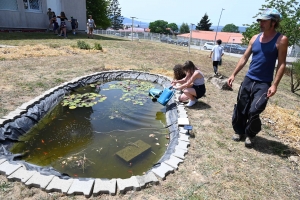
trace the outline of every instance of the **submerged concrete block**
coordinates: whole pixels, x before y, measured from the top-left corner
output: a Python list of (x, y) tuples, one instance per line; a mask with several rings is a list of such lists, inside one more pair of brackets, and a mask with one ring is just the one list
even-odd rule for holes
[(0, 174), (5, 175), (7, 176), (11, 174), (21, 167), (22, 167), (21, 165), (17, 164), (10, 163), (9, 161), (4, 161), (6, 162), (1, 163), (0, 168)]
[(47, 187), (46, 186), (46, 191), (49, 192), (61, 192), (65, 194), (67, 193), (70, 187), (74, 180), (75, 179), (60, 179), (60, 178), (55, 176), (51, 181)]
[(90, 197), (92, 192), (92, 188), (94, 184), (95, 180), (94, 179), (90, 179), (84, 180), (85, 179), (78, 180), (80, 179), (75, 179), (72, 184), (67, 193), (68, 195), (75, 194), (82, 194), (86, 196), (84, 197)]
[(40, 188), (44, 190), (50, 182), (54, 177), (54, 175), (43, 175), (38, 172), (39, 173), (35, 173), (26, 183), (25, 181), (25, 185), (29, 186), (30, 187), (35, 187)]
[(123, 194), (130, 190), (135, 190), (137, 191), (141, 189), (137, 178), (135, 177), (137, 176), (133, 176), (127, 179), (119, 179), (118, 177), (117, 181), (117, 185), (119, 190), (121, 194)]
[(133, 143), (121, 150), (116, 153), (116, 155), (117, 155), (121, 158), (127, 162), (128, 162), (132, 160), (140, 155), (151, 148), (151, 146), (150, 145), (146, 143), (141, 140), (136, 141), (138, 142)]
[(165, 163), (163, 163), (165, 162), (161, 163), (161, 165), (157, 167), (152, 169), (152, 172), (158, 176), (163, 179), (165, 179), (165, 176), (172, 172), (172, 173), (174, 172), (174, 168), (173, 168)]
[(23, 183), (24, 183), (28, 180), (36, 173), (38, 172), (36, 171), (30, 171), (24, 168), (25, 167), (21, 167), (18, 169), (13, 173), (7, 177), (8, 180), (15, 181), (19, 181)]
[(93, 192), (93, 196), (96, 196), (100, 194), (105, 194), (116, 195), (117, 181), (117, 179), (110, 179), (112, 180), (106, 179), (95, 179), (95, 182)]
[(169, 160), (165, 161), (164, 163), (165, 163), (176, 169), (178, 169), (179, 163), (182, 163), (183, 161), (183, 160), (172, 155), (171, 155)]
[(151, 184), (155, 184), (156, 186), (159, 182), (157, 178), (154, 173), (150, 171), (151, 172), (149, 172), (146, 174), (142, 176), (136, 176), (136, 177), (141, 188), (145, 188), (147, 186), (145, 185)]

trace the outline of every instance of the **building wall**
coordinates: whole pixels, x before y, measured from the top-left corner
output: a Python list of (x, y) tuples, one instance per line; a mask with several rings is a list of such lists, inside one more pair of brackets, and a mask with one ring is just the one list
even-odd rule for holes
[[(17, 0), (18, 10), (0, 10), (0, 30), (11, 29), (47, 29), (49, 24), (49, 20), (47, 14), (49, 6), (57, 14), (55, 15), (60, 15), (60, 11), (64, 11), (68, 19), (72, 16), (79, 20), (79, 25), (78, 30), (86, 30), (86, 20), (87, 22), (86, 13), (86, 0), (41, 0), (41, 11), (38, 12), (25, 10), (23, 0)], [(71, 29), (70, 23), (67, 23), (67, 28)], [(58, 20), (59, 24), (60, 22), (59, 18)], [(5, 0), (10, 1), (12, 0)]]

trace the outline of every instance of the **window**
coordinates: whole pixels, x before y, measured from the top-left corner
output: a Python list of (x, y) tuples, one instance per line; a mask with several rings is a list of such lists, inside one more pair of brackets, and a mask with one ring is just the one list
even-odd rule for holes
[(24, 7), (26, 10), (35, 11), (41, 11), (41, 0), (23, 0), (24, 6)]
[(18, 10), (18, 7), (17, 0), (0, 0), (0, 10)]

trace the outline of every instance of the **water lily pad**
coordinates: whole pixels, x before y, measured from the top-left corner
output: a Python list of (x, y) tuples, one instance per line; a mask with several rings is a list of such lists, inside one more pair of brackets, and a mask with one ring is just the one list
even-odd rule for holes
[(75, 109), (77, 107), (75, 106), (70, 106), (69, 109)]

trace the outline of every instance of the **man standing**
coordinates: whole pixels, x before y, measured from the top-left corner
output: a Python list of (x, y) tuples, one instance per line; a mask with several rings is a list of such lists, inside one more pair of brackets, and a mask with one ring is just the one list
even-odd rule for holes
[(74, 36), (76, 33), (76, 31), (78, 27), (78, 23), (77, 19), (74, 19), (72, 15), (71, 18), (71, 22), (72, 32)]
[(220, 40), (217, 40), (217, 45), (214, 46), (210, 54), (209, 59), (213, 54), (212, 62), (213, 60), (213, 67), (215, 75), (217, 76), (219, 75), (218, 72), (218, 68), (219, 62), (220, 62), (222, 57), (224, 54), (223, 48), (221, 46), (222, 40), (218, 39)]
[[(232, 125), (235, 133), (232, 139), (236, 141), (239, 141), (245, 138), (245, 147), (252, 147), (254, 137), (258, 134), (261, 129), (261, 123), (259, 115), (266, 107), (268, 99), (276, 93), (278, 85), (284, 73), (286, 65), (286, 59), (288, 43), (288, 38), (275, 30), (279, 25), (281, 18), (281, 14), (276, 9), (268, 8), (261, 15), (257, 20), (260, 24), (261, 33), (252, 37), (248, 47), (244, 54), (239, 61), (234, 71), (227, 81), (228, 85), (231, 87), (236, 75), (246, 64), (251, 54), (253, 54), (249, 69), (240, 87), (237, 99), (237, 103), (234, 107), (232, 119)], [(275, 77), (273, 82), (273, 76), (277, 58), (278, 60)]]

